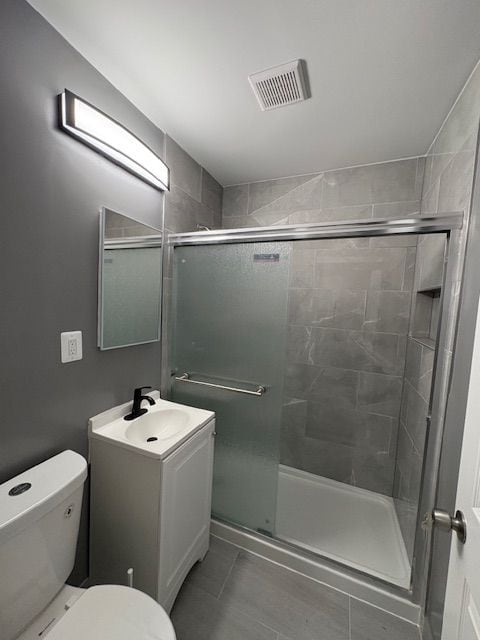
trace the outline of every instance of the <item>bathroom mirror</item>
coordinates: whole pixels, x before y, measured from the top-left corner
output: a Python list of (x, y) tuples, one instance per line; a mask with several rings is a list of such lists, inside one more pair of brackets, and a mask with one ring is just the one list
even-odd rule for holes
[(122, 214), (103, 208), (100, 215), (99, 297), (98, 330), (98, 347), (104, 350), (158, 341), (160, 337), (161, 271), (162, 253), (162, 240), (161, 231)]

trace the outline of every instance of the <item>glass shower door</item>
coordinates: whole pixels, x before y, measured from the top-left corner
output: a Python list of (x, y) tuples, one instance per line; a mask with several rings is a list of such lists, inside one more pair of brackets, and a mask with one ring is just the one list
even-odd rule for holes
[[(171, 397), (175, 401), (215, 411), (217, 418), (212, 511), (215, 517), (271, 535), (274, 529), (278, 475), (287, 316), (289, 242), (176, 247), (174, 252), (173, 347), (173, 380)], [(190, 380), (252, 391), (264, 386), (265, 394), (254, 395), (186, 382), (176, 379), (186, 374)]]

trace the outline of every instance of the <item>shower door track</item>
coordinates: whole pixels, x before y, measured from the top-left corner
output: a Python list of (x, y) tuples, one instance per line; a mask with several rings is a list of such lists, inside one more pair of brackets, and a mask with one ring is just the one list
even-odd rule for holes
[(420, 234), (443, 233), (461, 229), (463, 225), (464, 212), (452, 212), (441, 216), (414, 217), (387, 219), (374, 219), (370, 218), (361, 220), (295, 225), (291, 225), (203, 231), (169, 234), (168, 241), (169, 246), (206, 245), (285, 240), (310, 240), (326, 238), (358, 237), (365, 236), (383, 236), (409, 234)]

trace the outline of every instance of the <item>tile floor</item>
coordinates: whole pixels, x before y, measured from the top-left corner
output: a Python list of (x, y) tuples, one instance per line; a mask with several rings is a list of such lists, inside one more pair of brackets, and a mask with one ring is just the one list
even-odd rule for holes
[(301, 575), (242, 550), (213, 536), (210, 549), (204, 560), (192, 569), (179, 594), (171, 614), (178, 640), (419, 640), (421, 636), (416, 626)]

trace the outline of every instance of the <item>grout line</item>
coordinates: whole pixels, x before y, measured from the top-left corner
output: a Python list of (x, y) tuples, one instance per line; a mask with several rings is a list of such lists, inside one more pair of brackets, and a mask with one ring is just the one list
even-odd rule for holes
[[(301, 184), (296, 186), (289, 190), (284, 194), (276, 198), (270, 202), (257, 209), (253, 210), (250, 215), (261, 213), (265, 208), (270, 207), (275, 203), (308, 184), (317, 178), (322, 177), (322, 191), (320, 197), (320, 203), (322, 202), (323, 186), (323, 174), (322, 173), (313, 176), (310, 180), (307, 180)], [(250, 194), (250, 185), (256, 183), (248, 183), (248, 191)], [(321, 205), (318, 209), (322, 210)], [(296, 210), (287, 215), (287, 216), (296, 211)], [(315, 207), (314, 210), (318, 210)]]
[[(240, 548), (238, 548), (239, 550), (236, 555), (228, 572), (223, 583), (219, 593), (216, 600), (220, 600), (227, 582), (232, 572), (240, 553)], [(232, 545), (235, 546), (237, 545)]]
[(266, 178), (261, 180), (248, 181), (239, 183), (222, 185), (226, 188), (233, 186), (239, 186), (249, 184), (255, 184), (296, 177), (311, 176), (318, 176), (319, 174), (323, 174), (345, 170), (393, 163), (416, 159), (420, 157), (422, 158), (426, 156), (426, 154), (421, 154), (419, 155), (409, 156), (369, 163), (357, 164), (331, 168), (317, 171), (270, 178)]
[(320, 199), (320, 209), (322, 210), (324, 209), (324, 205), (325, 185), (325, 176), (322, 172), (321, 188)]
[[(366, 336), (370, 336), (378, 334), (395, 336), (400, 337), (409, 337), (407, 331), (403, 332), (382, 331), (357, 329), (346, 328), (325, 326), (323, 325), (318, 325), (310, 323), (287, 323), (291, 326), (315, 329), (322, 329), (330, 331), (339, 331), (359, 333), (365, 334)], [(382, 373), (380, 372), (370, 371), (370, 373)], [(339, 368), (344, 368), (342, 367), (336, 367)]]
[(203, 175), (204, 169), (202, 165), (200, 165), (200, 190), (199, 188), (200, 196), (199, 203), (202, 204), (203, 204)]
[(348, 630), (349, 640), (352, 640), (352, 629), (351, 610), (351, 600), (352, 600), (351, 596), (349, 596), (348, 605)]

